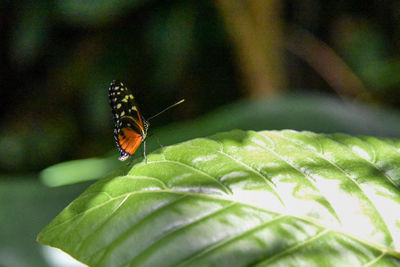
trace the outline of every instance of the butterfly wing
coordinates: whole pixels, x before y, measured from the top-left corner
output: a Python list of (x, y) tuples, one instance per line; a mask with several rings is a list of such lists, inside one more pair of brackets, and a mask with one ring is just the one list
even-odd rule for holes
[(142, 136), (135, 131), (129, 128), (122, 128), (119, 133), (117, 139), (118, 137), (117, 145), (121, 154), (119, 158), (119, 160), (123, 161), (125, 160), (135, 153), (135, 152), (140, 145), (143, 139)]
[(147, 123), (142, 116), (134, 100), (134, 97), (128, 88), (120, 81), (113, 81), (109, 88), (109, 97), (114, 119), (114, 137), (118, 148), (121, 154), (119, 160), (125, 160), (135, 153), (135, 152), (141, 143), (146, 137), (147, 133)]

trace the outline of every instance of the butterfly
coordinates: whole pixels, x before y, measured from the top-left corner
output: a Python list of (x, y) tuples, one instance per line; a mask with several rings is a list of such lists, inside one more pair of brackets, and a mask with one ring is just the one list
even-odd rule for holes
[(110, 85), (109, 90), (109, 100), (113, 115), (114, 125), (114, 136), (120, 155), (119, 160), (124, 161), (134, 154), (143, 141), (144, 154), (145, 162), (147, 162), (146, 153), (146, 139), (149, 126), (149, 121), (167, 110), (183, 102), (183, 99), (172, 105), (146, 120), (142, 115), (136, 103), (133, 95), (129, 89), (121, 82), (115, 79)]

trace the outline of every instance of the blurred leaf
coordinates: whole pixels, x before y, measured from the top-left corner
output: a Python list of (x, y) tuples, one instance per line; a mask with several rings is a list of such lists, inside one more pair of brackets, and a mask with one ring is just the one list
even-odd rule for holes
[(363, 103), (349, 100), (345, 101), (340, 99), (322, 95), (302, 94), (291, 94), (283, 97), (257, 100), (244, 100), (220, 108), (199, 119), (190, 122), (179, 124), (172, 124), (155, 132), (162, 144), (171, 144), (192, 138), (209, 135), (221, 131), (229, 130), (234, 128), (260, 130), (265, 129), (284, 129), (307, 130), (318, 132), (341, 132), (353, 134), (360, 134), (391, 137), (400, 137), (400, 113), (395, 110), (378, 106), (370, 106)]
[(105, 174), (110, 172), (122, 164), (114, 160), (107, 159), (100, 159), (90, 158), (92, 159), (77, 160), (60, 163), (45, 169), (40, 174), (40, 178), (43, 183), (48, 186), (58, 186), (62, 185), (71, 184), (88, 180), (97, 179)]
[[(0, 147), (2, 148), (0, 151), (0, 166), (4, 169), (16, 169), (24, 163), (23, 159), (24, 157), (25, 147), (24, 147), (22, 138), (20, 136), (7, 134), (3, 133), (4, 134), (0, 134)], [(11, 157), (14, 160), (10, 160)]]
[(305, 266), (359, 266), (373, 263), (377, 266), (398, 266), (400, 262), (400, 214), (394, 210), (400, 210), (400, 140), (381, 139), (372, 137), (353, 137), (343, 134), (324, 135), (307, 132), (283, 131), (266, 131), (260, 132), (235, 130), (205, 138), (200, 138), (165, 148), (149, 156), (147, 165), (143, 162), (133, 166), (126, 175), (103, 179), (93, 185), (67, 207), (39, 234), (38, 239), (41, 243), (57, 247), (90, 266), (242, 266), (254, 265), (295, 266), (300, 262)]
[(19, 67), (23, 67), (25, 68), (34, 62), (40, 51), (43, 51), (47, 47), (46, 42), (49, 32), (49, 15), (52, 9), (51, 4), (47, 1), (39, 1), (33, 5), (27, 3), (19, 5), (19, 18), (14, 31), (12, 40), (11, 51), (15, 62)]
[(400, 85), (400, 60), (395, 58), (390, 57), (388, 42), (386, 39), (383, 31), (369, 22), (365, 21), (360, 21), (349, 19), (343, 23), (341, 31), (343, 31), (343, 35), (337, 37), (340, 48), (345, 57), (346, 60), (359, 76), (363, 79), (370, 89), (376, 91)]
[(372, 89), (378, 90), (383, 87), (386, 88), (394, 87), (400, 84), (400, 60), (382, 60), (377, 62), (371, 62), (363, 67), (360, 71), (360, 75), (365, 78), (365, 79)]
[(383, 34), (377, 28), (370, 24), (364, 25), (365, 22), (353, 21), (351, 26), (348, 30), (346, 38), (338, 40), (338, 42), (342, 42), (342, 49), (346, 49), (344, 51), (350, 62), (356, 69), (361, 69), (370, 63), (370, 62), (382, 60), (383, 58), (387, 56), (387, 49), (385, 40)]
[(3, 149), (0, 150), (0, 168), (9, 171), (17, 171), (21, 172), (21, 169), (40, 169), (46, 166), (46, 162), (55, 162), (60, 161), (60, 152), (70, 146), (77, 134), (74, 123), (66, 117), (58, 117), (59, 120), (41, 121), (31, 118), (26, 115), (24, 120), (14, 120), (9, 125), (3, 124), (4, 127), (0, 130), (0, 145)]
[(148, 32), (147, 45), (153, 52), (153, 56), (155, 71), (153, 83), (155, 87), (172, 88), (176, 88), (179, 78), (181, 78), (185, 69), (185, 64), (189, 61), (194, 44), (194, 20), (196, 11), (193, 2), (187, 1), (185, 2), (179, 2), (171, 7), (167, 10), (162, 9), (158, 11), (150, 22)]
[(126, 13), (132, 9), (136, 8), (151, 0), (110, 0), (106, 1), (98, 0), (91, 1), (69, 0), (57, 0), (57, 10), (63, 15), (65, 20), (75, 23), (83, 23), (91, 25), (96, 25), (105, 23), (122, 15)]
[[(285, 129), (308, 130), (318, 132), (341, 132), (353, 134), (366, 134), (378, 136), (400, 137), (400, 114), (390, 109), (374, 108), (361, 103), (345, 101), (329, 97), (314, 95), (289, 95), (280, 98), (255, 101), (245, 100), (221, 108), (199, 119), (184, 123), (172, 124), (154, 131), (155, 138), (149, 136), (147, 148), (149, 152), (159, 147), (156, 138), (164, 145), (172, 144), (193, 138), (210, 135), (220, 131), (226, 131), (234, 128), (259, 130), (266, 129)], [(108, 174), (109, 170), (103, 172), (93, 168), (89, 176), (85, 176), (76, 172), (76, 176), (69, 172), (67, 176), (63, 173), (65, 169), (61, 163), (54, 166), (51, 172), (46, 174), (46, 180), (52, 180), (51, 184), (59, 185), (92, 179), (98, 179)], [(116, 152), (113, 157), (104, 160), (104, 166), (116, 166), (118, 157)], [(85, 166), (85, 159), (80, 168), (91, 169)], [(141, 153), (137, 153), (134, 157), (141, 157)], [(44, 179), (43, 174), (45, 170), (39, 176)], [(62, 181), (55, 181), (62, 177)], [(156, 125), (156, 119), (152, 126)]]
[(41, 248), (35, 241), (35, 237), (40, 230), (64, 207), (78, 195), (88, 184), (82, 184), (51, 189), (40, 184), (35, 175), (28, 175), (23, 177), (0, 177), (0, 220), (1, 224), (0, 231), (0, 266), (21, 267), (38, 267), (49, 266), (54, 267), (54, 265), (47, 265), (43, 257)]

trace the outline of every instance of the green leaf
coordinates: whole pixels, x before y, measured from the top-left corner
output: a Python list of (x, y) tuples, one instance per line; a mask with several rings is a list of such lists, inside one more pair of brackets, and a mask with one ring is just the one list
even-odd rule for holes
[[(220, 108), (200, 118), (183, 123), (170, 124), (160, 129), (155, 130), (155, 134), (163, 145), (168, 145), (198, 137), (210, 135), (217, 132), (229, 130), (233, 128), (262, 130), (267, 129), (287, 129), (308, 130), (318, 132), (342, 132), (354, 134), (385, 136), (400, 136), (400, 115), (398, 111), (393, 110), (382, 107), (372, 107), (361, 103), (345, 101), (326, 96), (301, 94), (303, 95), (289, 95), (275, 99), (263, 99), (258, 101), (250, 100), (240, 101)], [(113, 157), (105, 158), (101, 164), (109, 167), (92, 169), (97, 165), (86, 159), (73, 161), (74, 164), (66, 165), (77, 170), (72, 172), (66, 171), (64, 163), (57, 164), (46, 169), (40, 173), (40, 179), (47, 185), (62, 185), (76, 182), (102, 178), (110, 172), (110, 168), (118, 164), (117, 148), (113, 147)], [(160, 148), (156, 138), (150, 137), (147, 141), (147, 151), (151, 152), (154, 148)], [(9, 157), (9, 148), (4, 155), (6, 161)], [(80, 173), (79, 169), (86, 169), (87, 173)], [(138, 151), (133, 157), (142, 157)], [(153, 133), (153, 127), (149, 131)], [(156, 126), (158, 122), (151, 125)], [(51, 172), (46, 171), (51, 168)]]
[(0, 266), (24, 267), (27, 266), (31, 267), (56, 266), (46, 264), (46, 260), (43, 247), (38, 245), (34, 239), (37, 234), (61, 209), (78, 196), (77, 192), (81, 192), (87, 185), (87, 183), (79, 184), (57, 188), (49, 188), (41, 184), (38, 180), (36, 175), (32, 174), (12, 176), (3, 173), (0, 177), (0, 220), (1, 224), (0, 231)]
[(100, 180), (89, 188), (58, 215), (38, 236), (39, 242), (62, 249), (77, 259), (91, 266), (245, 266), (249, 265), (310, 266), (400, 266), (400, 140), (365, 137), (354, 137), (343, 134), (316, 134), (311, 132), (281, 131), (266, 131), (260, 132), (235, 130), (205, 138), (196, 139), (162, 149), (149, 155), (147, 165), (143, 162), (136, 164), (124, 175)]

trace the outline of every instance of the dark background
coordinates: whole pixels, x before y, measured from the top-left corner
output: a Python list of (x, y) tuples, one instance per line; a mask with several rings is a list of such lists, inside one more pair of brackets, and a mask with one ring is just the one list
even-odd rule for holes
[[(184, 97), (186, 102), (153, 120), (151, 128), (163, 144), (169, 144), (190, 138), (236, 128), (260, 130), (285, 128), (323, 132), (342, 132), (392, 137), (400, 137), (400, 54), (400, 1), (366, 1), (268, 0), (264, 1), (238, 0), (197, 1), (193, 0), (124, 0), (94, 1), (60, 0), (56, 1), (39, 0), (35, 1), (1, 1), (0, 6), (0, 177), (0, 266), (43, 266), (42, 250), (34, 241), (36, 233), (88, 185), (82, 184), (51, 188), (42, 185), (38, 178), (41, 170), (58, 162), (96, 157), (109, 158), (116, 162), (117, 155), (112, 133), (113, 128), (107, 93), (109, 83), (114, 79), (121, 79), (131, 88), (146, 118)], [(84, 180), (101, 177), (100, 173)], [(89, 173), (96, 168), (88, 166)], [(151, 150), (157, 148), (154, 141)]]

